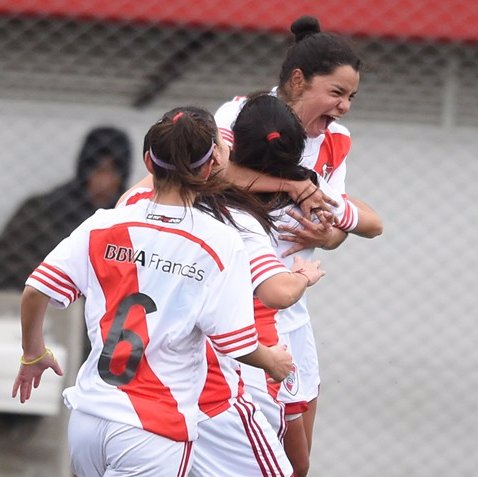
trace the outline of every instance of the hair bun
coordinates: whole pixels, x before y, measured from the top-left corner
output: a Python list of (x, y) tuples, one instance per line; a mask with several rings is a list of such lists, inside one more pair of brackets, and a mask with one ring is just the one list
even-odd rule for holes
[(304, 15), (295, 20), (291, 25), (290, 30), (295, 36), (295, 41), (298, 42), (307, 36), (316, 33), (320, 33), (320, 28), (319, 21), (315, 17)]

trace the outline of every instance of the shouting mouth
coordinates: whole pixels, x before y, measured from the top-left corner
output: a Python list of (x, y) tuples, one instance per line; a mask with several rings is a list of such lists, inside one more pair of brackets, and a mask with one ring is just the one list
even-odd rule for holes
[(308, 135), (311, 137), (316, 137), (320, 135), (325, 133), (325, 132), (332, 122), (336, 121), (338, 118), (330, 115), (324, 114), (315, 120), (311, 127), (307, 128)]

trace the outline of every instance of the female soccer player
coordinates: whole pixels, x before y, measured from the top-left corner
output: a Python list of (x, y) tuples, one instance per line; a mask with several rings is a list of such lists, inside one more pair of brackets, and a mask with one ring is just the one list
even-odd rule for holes
[[(356, 208), (350, 201), (334, 191), (321, 177), (317, 178), (314, 172), (300, 165), (305, 137), (304, 131), (292, 110), (284, 103), (274, 96), (267, 94), (260, 94), (247, 99), (235, 121), (233, 128), (234, 142), (231, 159), (233, 164), (285, 180), (302, 180), (309, 178), (318, 183), (323, 190), (340, 205), (333, 209), (337, 229), (353, 232), (367, 223), (368, 217)], [(288, 429), (303, 430), (301, 414), (307, 407), (308, 390), (299, 384), (315, 377), (305, 373), (301, 375), (299, 367), (284, 382), (280, 391), (276, 386), (268, 384), (263, 372), (258, 372), (252, 368), (242, 366), (246, 388), (260, 407), (276, 431), (280, 432), (277, 416), (276, 401), (285, 403), (288, 423)], [(265, 307), (259, 300), (255, 300), (255, 317), (260, 341), (267, 345), (273, 345), (279, 342), (293, 347), (288, 334), (281, 331), (279, 322), (283, 313), (291, 323), (297, 322), (304, 324), (303, 340), (293, 353), (294, 361), (300, 363), (304, 353), (309, 353), (308, 364), (315, 368), (314, 354), (308, 348), (316, 349), (313, 335), (306, 324), (309, 322), (305, 297), (301, 297), (297, 303), (279, 312)], [(298, 223), (294, 217), (301, 221), (302, 217), (297, 208), (291, 208), (292, 200), (286, 193), (256, 193), (262, 200), (274, 204), (276, 220), (292, 229), (298, 228)], [(301, 475), (301, 463), (308, 460), (307, 442), (303, 432), (294, 432), (294, 452), (291, 458), (305, 454), (301, 459), (292, 460)], [(281, 240), (276, 233), (273, 242), (279, 255), (288, 248), (288, 242)], [(313, 258), (314, 248), (308, 248), (294, 254), (294, 259), (301, 255), (305, 261)], [(283, 258), (285, 264), (290, 266), (293, 257)]]
[[(301, 17), (292, 24), (291, 29), (295, 36), (295, 42), (290, 48), (283, 63), (278, 86), (270, 94), (279, 97), (291, 107), (305, 128), (307, 139), (301, 162), (303, 166), (320, 176), (319, 190), (329, 186), (329, 195), (334, 191), (345, 198), (346, 159), (350, 148), (350, 135), (347, 129), (336, 122), (350, 110), (351, 101), (358, 89), (361, 61), (342, 37), (321, 32), (317, 20), (311, 17)], [(293, 216), (304, 228), (283, 224), (282, 244), (279, 251), (284, 257), (301, 250), (317, 247), (330, 249), (338, 247), (345, 239), (349, 231), (361, 236), (371, 238), (382, 233), (382, 223), (378, 215), (366, 204), (356, 199), (348, 199), (350, 211), (356, 211), (360, 218), (356, 225), (343, 229), (329, 224), (314, 223), (307, 217), (312, 210), (324, 218), (323, 191), (318, 195), (313, 192), (318, 188), (310, 179), (299, 181), (284, 177), (276, 178), (240, 167), (233, 162), (228, 170), (229, 177), (233, 182), (256, 191), (286, 191), (305, 212), (305, 217), (293, 211)], [(308, 456), (310, 452), (318, 392), (319, 376), (317, 354), (307, 309), (303, 308), (299, 319), (290, 308), (277, 314), (277, 321), (281, 336), (288, 338), (297, 367), (302, 390), (309, 405), (302, 418), (290, 423), (285, 439), (285, 446), (297, 477), (306, 476), (308, 468)], [(223, 136), (231, 147), (235, 148), (235, 121), (247, 98), (237, 97), (219, 108), (215, 116)], [(293, 247), (287, 247), (285, 242), (293, 242)], [(283, 385), (281, 390), (287, 394), (287, 389)], [(261, 311), (256, 306), (256, 314)], [(298, 445), (300, 441), (307, 445)]]
[[(195, 445), (195, 457), (189, 476), (236, 476), (239, 468), (244, 475), (252, 476), (275, 475), (290, 476), (292, 471), (276, 432), (272, 428), (254, 402), (246, 393), (237, 366), (234, 361), (214, 351), (211, 345), (207, 347), (208, 368), (207, 380), (199, 401), (203, 417), (199, 425), (199, 438)], [(270, 238), (264, 229), (269, 229), (264, 207), (252, 208), (250, 195), (235, 189), (231, 186), (225, 191), (230, 213), (229, 221), (238, 227), (250, 260), (252, 285), (255, 293), (264, 303), (279, 308), (287, 307), (299, 299), (307, 287), (316, 282), (324, 273), (318, 268), (319, 261), (305, 261), (299, 258), (291, 267), (292, 273), (277, 259), (271, 245)], [(119, 206), (126, 206), (144, 200), (153, 193), (151, 189), (143, 187), (131, 189)], [(304, 135), (299, 124), (299, 147), (303, 147)], [(217, 165), (218, 174), (227, 167), (227, 160)], [(282, 405), (276, 402), (277, 413), (280, 420)], [(149, 139), (146, 135), (144, 149), (149, 150)], [(219, 136), (217, 144), (224, 144)], [(188, 111), (196, 111), (191, 106)], [(256, 206), (261, 204), (252, 200)], [(215, 120), (210, 115), (210, 122)]]
[(12, 390), (13, 398), (19, 393), (21, 402), (28, 400), (45, 370), (51, 367), (58, 375), (63, 372), (45, 343), (42, 332), (45, 311), (49, 303), (65, 308), (81, 294), (86, 295), (85, 319), (92, 350), (79, 372), (75, 386), (64, 390), (65, 401), (71, 412), (68, 434), (73, 472), (78, 477), (138, 475), (156, 477), (185, 476), (190, 468), (192, 443), (197, 437), (198, 401), (206, 376), (205, 342), (206, 336), (216, 351), (250, 364), (263, 366), (277, 380), (283, 379), (291, 369), (290, 355), (281, 347), (267, 348), (258, 344), (253, 319), (249, 264), (238, 232), (214, 218), (195, 201), (198, 194), (206, 197), (223, 189), (218, 178), (209, 179), (213, 164), (229, 152), (215, 141), (218, 129), (199, 115), (182, 112), (171, 117), (167, 115), (149, 130), (150, 148), (145, 155), (145, 163), (154, 180), (154, 193), (150, 200), (140, 201), (129, 207), (98, 211), (55, 248), (28, 278), (22, 299), (21, 313), (23, 354), (19, 371)]

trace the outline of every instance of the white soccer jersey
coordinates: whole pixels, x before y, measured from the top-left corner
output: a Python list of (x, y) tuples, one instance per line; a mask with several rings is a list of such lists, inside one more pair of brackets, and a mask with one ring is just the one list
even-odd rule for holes
[[(301, 161), (301, 165), (315, 171), (325, 179), (334, 190), (340, 194), (345, 194), (346, 159), (351, 147), (350, 133), (347, 128), (341, 125), (336, 122), (332, 122), (325, 133), (316, 138), (307, 138), (303, 155)], [(235, 120), (247, 99), (245, 96), (236, 96), (230, 101), (225, 103), (219, 108), (215, 114), (215, 119), (219, 129), (223, 137), (230, 147), (234, 140), (232, 128)], [(277, 87), (271, 91), (271, 95), (277, 95)]]
[[(286, 414), (298, 414), (306, 409), (306, 401), (317, 397), (317, 386), (320, 381), (315, 347), (308, 350), (312, 354), (305, 355), (293, 347), (289, 339), (292, 332), (298, 333), (302, 327), (310, 324), (310, 317), (307, 308), (307, 302), (305, 294), (299, 301), (290, 307), (276, 312), (266, 307), (257, 300), (253, 303), (257, 329), (264, 343), (263, 333), (267, 336), (269, 344), (276, 344), (278, 339), (288, 344), (297, 366), (280, 387), (279, 399), (286, 403)], [(317, 173), (321, 190), (338, 202), (339, 206), (334, 211), (338, 221), (337, 227), (347, 232), (354, 229), (358, 222), (358, 212), (356, 206), (347, 199), (345, 192), (346, 158), (351, 146), (350, 132), (344, 127), (333, 121), (325, 133), (316, 138), (307, 138), (300, 164)], [(215, 119), (225, 141), (232, 147), (234, 142), (233, 125), (247, 98), (243, 97), (237, 97), (222, 105), (216, 112)], [(267, 392), (274, 398), (278, 396), (279, 386), (264, 383), (262, 376), (254, 370), (249, 370), (245, 378), (249, 390), (256, 400), (261, 392)], [(276, 237), (274, 243), (277, 256), (281, 257), (283, 252), (290, 248), (290, 242), (281, 241)], [(277, 211), (282, 224), (300, 227), (300, 225), (283, 211)], [(308, 249), (297, 252), (306, 260), (313, 260), (314, 249)], [(293, 256), (282, 259), (284, 264), (290, 267), (293, 262)], [(301, 371), (309, 382), (305, 383), (300, 379)], [(308, 390), (308, 386), (316, 389), (315, 396)], [(277, 94), (277, 87), (271, 91), (272, 96)], [(308, 369), (308, 362), (317, 364)], [(309, 325), (306, 334), (312, 332)], [(275, 411), (271, 406), (271, 414), (274, 415)], [(263, 410), (268, 413), (269, 408)]]
[[(338, 202), (339, 207), (332, 209), (338, 220), (337, 226), (347, 232), (354, 229), (358, 222), (358, 212), (356, 206), (347, 199), (345, 193), (345, 160), (350, 147), (350, 134), (346, 128), (334, 122), (329, 127), (326, 133), (316, 138), (307, 138), (305, 150), (301, 160), (302, 165), (317, 172), (319, 180), (319, 186), (324, 192)], [(221, 106), (215, 114), (216, 122), (226, 142), (232, 147), (234, 138), (232, 128), (235, 120), (247, 99), (248, 98), (239, 96)], [(280, 333), (285, 333), (298, 328), (309, 321), (305, 295), (298, 302), (285, 310), (281, 310), (276, 317)], [(277, 256), (281, 257), (283, 252), (290, 248), (290, 242), (279, 240), (276, 235), (276, 239), (273, 243)], [(280, 222), (285, 225), (300, 226), (295, 220), (290, 217), (283, 210), (275, 212), (280, 218)], [(314, 249), (307, 249), (298, 253), (305, 259), (309, 260), (313, 259)], [(259, 303), (255, 307), (256, 317), (258, 313), (269, 316), (271, 311), (266, 309), (262, 310)], [(293, 262), (293, 255), (281, 260), (290, 268)], [(276, 87), (270, 93), (276, 95)]]
[(206, 334), (216, 351), (235, 357), (250, 353), (257, 348), (257, 334), (254, 327), (249, 262), (239, 235), (234, 229), (195, 209), (156, 204), (146, 199), (128, 207), (98, 211), (53, 250), (27, 280), (27, 284), (50, 296), (53, 303), (67, 307), (80, 293), (86, 296), (85, 319), (92, 350), (79, 372), (75, 386), (64, 390), (65, 403), (71, 408), (103, 418), (136, 426), (178, 441), (197, 439), (198, 397), (204, 385), (206, 373), (205, 346)]
[[(207, 348), (207, 354), (208, 370), (206, 382), (199, 400), (199, 404), (202, 415), (201, 419), (207, 419), (215, 416), (229, 408), (236, 398), (242, 395), (244, 391), (243, 384), (240, 378), (240, 367), (237, 361), (214, 351), (213, 347), (208, 341)], [(244, 212), (237, 210), (231, 210), (231, 214), (239, 230), (239, 234), (242, 239), (249, 259), (252, 288), (254, 290), (267, 279), (277, 274), (289, 271), (277, 257), (272, 246), (270, 238), (256, 219)], [(130, 205), (141, 201), (148, 200), (152, 195), (152, 190), (147, 188), (136, 188), (125, 198), (120, 206)], [(262, 342), (263, 328), (260, 322), (256, 323), (260, 343)], [(273, 344), (277, 344), (277, 333), (275, 333), (275, 340)], [(260, 375), (261, 370), (254, 368)]]
[[(244, 392), (243, 382), (240, 378), (240, 369), (249, 366), (241, 365), (236, 361), (228, 357), (214, 352), (212, 348), (208, 346), (208, 370), (206, 382), (199, 401), (201, 410), (206, 418), (210, 418), (229, 408), (231, 404)], [(270, 238), (256, 219), (245, 213), (232, 209), (232, 216), (239, 229), (249, 259), (253, 291), (264, 281), (277, 274), (289, 271), (276, 256), (272, 247)], [(256, 322), (256, 327), (258, 334), (259, 342), (262, 342), (260, 324)], [(264, 374), (262, 370), (255, 368), (260, 373)]]

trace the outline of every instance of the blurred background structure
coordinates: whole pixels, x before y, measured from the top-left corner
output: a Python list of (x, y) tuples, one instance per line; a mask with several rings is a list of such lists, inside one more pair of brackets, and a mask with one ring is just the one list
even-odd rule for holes
[[(478, 305), (478, 157), (478, 3), (474, 0), (320, 0), (121, 0), (0, 0), (0, 191), (0, 233), (25, 199), (49, 191), (73, 177), (84, 138), (93, 127), (104, 126), (122, 129), (131, 141), (132, 158), (128, 186), (144, 175), (141, 153), (143, 135), (151, 123), (171, 107), (190, 103), (214, 110), (231, 97), (275, 86), (289, 39), (288, 26), (301, 14), (317, 15), (323, 29), (349, 35), (368, 65), (362, 74), (360, 90), (344, 123), (351, 130), (353, 143), (348, 163), (348, 192), (371, 203), (384, 219), (385, 235), (370, 242), (352, 237), (337, 251), (320, 253), (328, 277), (309, 293), (321, 364), (322, 385), (310, 476), (319, 477), (471, 477), (478, 471), (478, 409), (478, 328), (476, 324)], [(65, 413), (32, 419), (8, 412), (0, 415), (0, 477), (67, 477)], [(19, 238), (1, 246), (21, 256), (24, 242)], [(57, 210), (60, 220), (70, 214), (68, 199)]]

